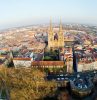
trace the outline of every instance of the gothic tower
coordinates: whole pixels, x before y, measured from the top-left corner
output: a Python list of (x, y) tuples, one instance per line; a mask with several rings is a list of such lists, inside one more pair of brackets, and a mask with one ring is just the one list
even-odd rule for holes
[(52, 22), (50, 20), (50, 26), (48, 34), (48, 47), (49, 49), (54, 48), (63, 48), (64, 46), (64, 34), (63, 33), (61, 20), (60, 19), (59, 32), (58, 33), (54, 33), (52, 26)]
[(48, 36), (48, 48), (51, 49), (49, 48), (53, 47), (53, 30), (52, 25), (52, 21), (50, 19), (50, 26)]
[(59, 36), (58, 40), (59, 38), (58, 43), (59, 48), (60, 47), (64, 47), (64, 34), (63, 33), (61, 19), (60, 22), (59, 31), (58, 36)]

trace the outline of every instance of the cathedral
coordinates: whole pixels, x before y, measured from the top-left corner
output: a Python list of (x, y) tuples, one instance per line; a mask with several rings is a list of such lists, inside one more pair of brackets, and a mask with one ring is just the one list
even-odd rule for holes
[(49, 49), (54, 48), (52, 49), (59, 48), (64, 48), (64, 34), (63, 33), (61, 21), (60, 22), (59, 29), (58, 33), (55, 33), (52, 26), (52, 22), (50, 20), (50, 26), (48, 34), (48, 47)]

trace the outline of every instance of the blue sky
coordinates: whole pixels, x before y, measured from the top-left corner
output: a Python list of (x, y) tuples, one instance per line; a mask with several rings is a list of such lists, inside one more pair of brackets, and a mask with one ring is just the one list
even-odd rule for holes
[(61, 16), (63, 22), (66, 23), (79, 23), (92, 24), (96, 24), (97, 26), (97, 0), (0, 0), (0, 29), (8, 28), (18, 26), (36, 24), (44, 23), (48, 23), (50, 19), (51, 16), (53, 21), (54, 22), (58, 22)]

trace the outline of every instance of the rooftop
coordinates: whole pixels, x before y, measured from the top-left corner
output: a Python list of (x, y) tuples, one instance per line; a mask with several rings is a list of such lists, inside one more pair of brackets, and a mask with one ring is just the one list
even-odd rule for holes
[(62, 61), (34, 61), (33, 63), (32, 61), (32, 66), (64, 66), (64, 62)]

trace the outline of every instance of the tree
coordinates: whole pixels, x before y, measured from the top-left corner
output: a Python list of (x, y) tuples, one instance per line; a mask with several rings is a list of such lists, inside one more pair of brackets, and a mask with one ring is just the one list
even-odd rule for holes
[(43, 60), (46, 61), (52, 61), (53, 59), (49, 56), (45, 56)]
[[(54, 92), (56, 89), (57, 83), (54, 81), (49, 81), (45, 80), (45, 72), (42, 71), (36, 68), (28, 68), (30, 69), (22, 68), (17, 69), (13, 68), (6, 68), (6, 70), (5, 70), (4, 66), (1, 71), (0, 69), (0, 75), (2, 75), (2, 79), (5, 81), (6, 85), (3, 87), (7, 87), (4, 89), (11, 91), (9, 92), (10, 94), (10, 99), (13, 100), (30, 100), (34, 99), (33, 100), (39, 99), (41, 98), (42, 99), (47, 95), (51, 93), (52, 94), (54, 94)], [(0, 87), (2, 87), (2, 84), (0, 84)]]

